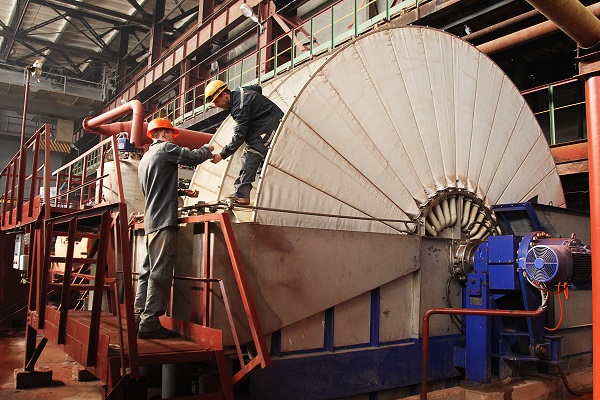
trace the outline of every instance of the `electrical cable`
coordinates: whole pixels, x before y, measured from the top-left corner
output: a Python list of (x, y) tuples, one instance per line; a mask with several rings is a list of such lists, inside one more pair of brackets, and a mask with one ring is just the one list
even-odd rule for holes
[[(292, 214), (297, 214), (309, 216), (315, 216), (346, 219), (381, 222), (400, 232), (411, 233), (416, 232), (419, 223), (416, 221), (400, 219), (391, 219), (371, 217), (365, 217), (345, 215), (321, 213), (285, 209), (281, 209), (249, 205), (245, 205), (233, 204), (229, 206), (223, 203), (217, 204), (212, 203), (208, 204), (200, 202), (199, 204), (184, 207), (177, 209), (180, 211), (186, 211), (195, 210), (208, 207), (221, 208), (228, 210), (234, 208), (246, 209), (249, 210), (278, 212)], [(405, 227), (404, 230), (390, 226), (389, 223), (403, 223)], [(410, 230), (409, 225), (414, 226), (414, 228)]]
[[(465, 325), (461, 318), (457, 317), (459, 316), (455, 314), (449, 314), (452, 323), (458, 330), (462, 332)], [(451, 275), (448, 279), (446, 283), (446, 299), (447, 307), (450, 308), (454, 308), (452, 305), (450, 297), (450, 284), (452, 280), (456, 279), (456, 275)]]
[(581, 396), (593, 393), (593, 388), (588, 391), (576, 391), (571, 388), (566, 377), (566, 376), (561, 368), (558, 364), (556, 364), (557, 371), (558, 371), (560, 376), (567, 391), (574, 396), (578, 397)]
[[(555, 294), (559, 297), (558, 298), (560, 313), (559, 320), (557, 324), (554, 328), (549, 328), (545, 326), (543, 327), (548, 331), (557, 331), (561, 324), (563, 319), (563, 315), (564, 311), (563, 306), (561, 295), (561, 293), (564, 293), (566, 301), (567, 299), (568, 301), (568, 283), (566, 282), (562, 282), (558, 284), (558, 290), (555, 292), (550, 292), (551, 294)], [(561, 290), (561, 286), (565, 288)]]

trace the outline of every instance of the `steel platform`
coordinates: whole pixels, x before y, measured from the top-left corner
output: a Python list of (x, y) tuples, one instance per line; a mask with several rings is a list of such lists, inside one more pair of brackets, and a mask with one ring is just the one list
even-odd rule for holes
[[(107, 388), (107, 394), (117, 387), (125, 373), (122, 368), (123, 365), (128, 366), (136, 357), (138, 366), (202, 362), (213, 361), (220, 372), (221, 387), (219, 388), (220, 398), (231, 398), (227, 394), (232, 396), (231, 379), (224, 371), (226, 370), (222, 346), (222, 331), (161, 316), (161, 322), (164, 326), (177, 331), (181, 334), (181, 338), (163, 339), (137, 339), (137, 355), (130, 354), (126, 340), (128, 332), (124, 319), (120, 328), (118, 317), (109, 313), (102, 313), (100, 318), (99, 333), (96, 352), (88, 346), (90, 334), (91, 311), (69, 310), (64, 343), (59, 343), (59, 331), (60, 311), (48, 305), (45, 311), (45, 323), (43, 327), (37, 326), (38, 316), (36, 312), (30, 312), (30, 325), (44, 338), (62, 348), (64, 352), (99, 379)], [(95, 353), (95, 359), (90, 358), (91, 352)], [(121, 354), (121, 346), (125, 350)]]

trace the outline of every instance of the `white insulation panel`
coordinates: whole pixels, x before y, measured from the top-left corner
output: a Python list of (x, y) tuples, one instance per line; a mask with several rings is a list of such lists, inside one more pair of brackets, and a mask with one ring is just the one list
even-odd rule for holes
[[(564, 206), (564, 198), (558, 174), (542, 131), (530, 109), (516, 87), (497, 65), (473, 46), (450, 34), (429, 28), (411, 26), (379, 30), (363, 36), (323, 59), (305, 65), (265, 86), (264, 93), (279, 105), (285, 113), (252, 196), (259, 210), (249, 214), (249, 220), (263, 224), (393, 233), (406, 232), (407, 225), (399, 221), (419, 216), (419, 207), (440, 191), (450, 188), (466, 189), (475, 194), (488, 205), (524, 201), (537, 197), (539, 203)], [(196, 172), (192, 186), (201, 190), (201, 199), (211, 200), (232, 192), (241, 157), (241, 150), (227, 163), (201, 165)], [(230, 140), (235, 122), (228, 117), (212, 139), (217, 150)], [(214, 187), (214, 176), (221, 176), (219, 187)], [(296, 213), (264, 210), (259, 207), (292, 211)]]

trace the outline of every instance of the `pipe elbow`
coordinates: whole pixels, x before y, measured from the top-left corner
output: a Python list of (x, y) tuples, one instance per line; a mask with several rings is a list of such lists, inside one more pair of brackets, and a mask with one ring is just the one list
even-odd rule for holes
[(90, 125), (89, 120), (92, 118), (89, 116), (87, 117), (85, 117), (82, 123), (82, 127), (87, 131), (90, 132), (97, 133), (97, 126), (94, 126)]
[(127, 103), (130, 107), (132, 111), (132, 115), (139, 115), (144, 116), (144, 107), (140, 100), (132, 100), (131, 101)]

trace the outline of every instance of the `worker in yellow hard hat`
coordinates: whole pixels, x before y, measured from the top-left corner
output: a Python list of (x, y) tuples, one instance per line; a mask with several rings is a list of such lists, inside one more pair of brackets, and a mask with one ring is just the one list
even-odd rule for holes
[(235, 203), (245, 205), (250, 203), (250, 195), (253, 183), (267, 153), (268, 148), (276, 130), (283, 116), (283, 111), (274, 103), (262, 94), (262, 88), (258, 85), (242, 87), (230, 91), (226, 83), (220, 80), (213, 80), (205, 86), (205, 100), (219, 108), (228, 109), (232, 117), (236, 123), (231, 142), (222, 149), (220, 153), (213, 156), (212, 162), (216, 163), (232, 155), (243, 143), (247, 144), (242, 161), (242, 165), (238, 177), (234, 183), (235, 192), (229, 198)]
[(176, 232), (178, 228), (178, 197), (177, 193), (178, 177), (178, 164), (194, 166), (212, 158), (213, 146), (206, 146), (193, 150), (173, 144), (173, 138), (180, 134), (166, 118), (158, 118), (149, 122), (147, 135), (154, 140), (140, 161), (138, 169), (138, 177), (145, 200), (144, 213), (144, 225), (147, 254), (139, 271), (136, 296), (134, 305), (135, 317), (138, 328), (138, 338), (143, 339), (165, 339), (179, 336), (178, 332), (167, 329), (160, 324), (159, 317), (165, 314), (170, 293), (176, 250)]

